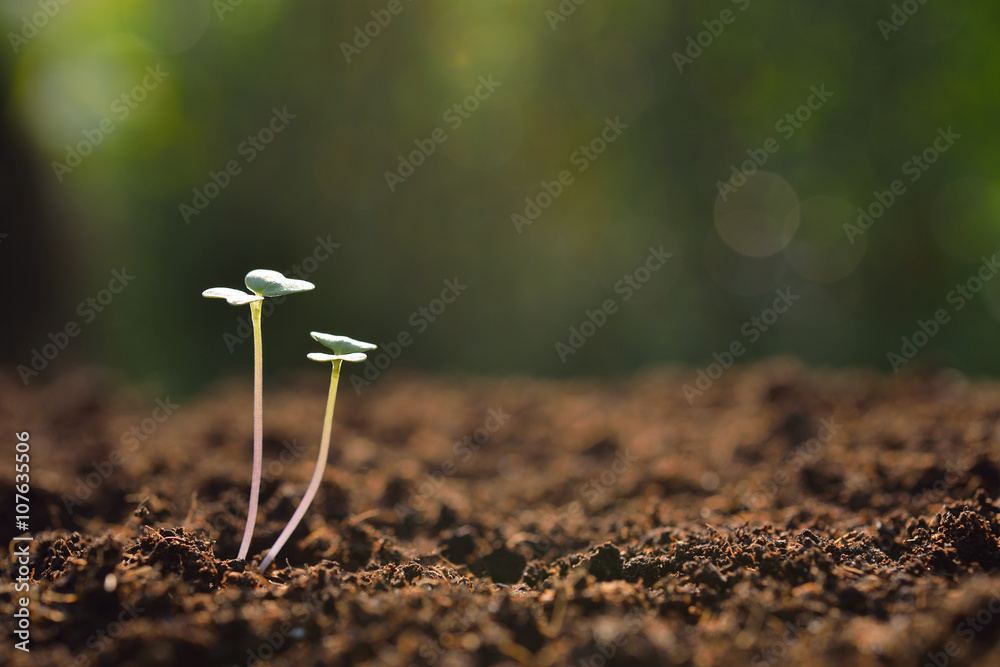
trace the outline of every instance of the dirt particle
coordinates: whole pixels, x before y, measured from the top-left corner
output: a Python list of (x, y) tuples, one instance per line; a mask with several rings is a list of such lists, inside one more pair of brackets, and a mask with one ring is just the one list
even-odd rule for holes
[(587, 562), (587, 568), (589, 573), (595, 576), (598, 581), (611, 581), (623, 578), (623, 561), (622, 556), (618, 549), (608, 542), (597, 548), (590, 556)]
[(527, 564), (525, 557), (504, 547), (500, 547), (483, 557), (482, 561), (487, 573), (494, 582), (504, 584), (513, 584), (519, 581)]

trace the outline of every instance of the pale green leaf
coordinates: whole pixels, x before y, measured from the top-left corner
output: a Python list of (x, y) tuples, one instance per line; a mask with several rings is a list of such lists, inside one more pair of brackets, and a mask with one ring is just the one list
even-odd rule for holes
[(353, 353), (370, 351), (376, 349), (376, 345), (360, 341), (344, 336), (332, 335), (313, 331), (310, 335), (318, 342), (329, 348), (336, 355), (343, 355)]
[(324, 353), (310, 353), (306, 356), (311, 360), (320, 362), (327, 361), (333, 361), (338, 360), (354, 362), (361, 362), (367, 360), (367, 355), (363, 353), (358, 353), (338, 354), (336, 355)]
[(247, 293), (239, 290), (221, 287), (223, 288), (211, 288), (203, 291), (202, 296), (208, 298), (217, 298), (226, 299), (230, 305), (245, 305), (254, 302), (263, 300), (262, 296)]
[(315, 285), (310, 282), (286, 277), (281, 273), (273, 270), (257, 269), (248, 273), (245, 278), (246, 287), (256, 294), (263, 297), (275, 297), (314, 289)]

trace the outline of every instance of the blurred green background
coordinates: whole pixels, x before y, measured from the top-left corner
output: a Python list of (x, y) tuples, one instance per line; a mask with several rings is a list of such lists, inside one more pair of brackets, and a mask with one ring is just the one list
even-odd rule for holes
[[(462, 2), (441, 0), (309, 3), (274, 0), (4, 0), (0, 17), (4, 36), (0, 271), (5, 293), (2, 358), (12, 374), (72, 321), (81, 329), (32, 382), (41, 382), (78, 363), (100, 363), (130, 377), (188, 392), (223, 374), (249, 371), (252, 351), (237, 322), (250, 311), (199, 297), (207, 286), (239, 287), (250, 268), (300, 269), (318, 288), (283, 302), (264, 324), (266, 371), (308, 370), (312, 328), (385, 344), (407, 331), (413, 338), (385, 372), (408, 368), (492, 374), (623, 374), (651, 363), (678, 362), (702, 369), (737, 340), (748, 350), (739, 361), (786, 353), (816, 364), (868, 365), (891, 373), (888, 356), (942, 307), (950, 316), (910, 365), (950, 365), (974, 375), (1000, 372), (1000, 281), (989, 281), (958, 310), (947, 296), (1000, 247), (1000, 135), (997, 131), (1000, 7), (987, 2), (762, 1), (671, 2), (546, 1)], [(845, 228), (898, 178), (905, 189), (867, 231), (849, 241)], [(572, 355), (555, 350), (608, 298), (616, 310)], [(620, 282), (662, 245), (672, 255), (626, 302)], [(801, 297), (765, 331), (744, 324), (773, 305), (777, 288)], [(96, 313), (78, 305), (100, 292), (122, 266), (135, 278)], [(419, 314), (454, 279), (468, 287), (432, 321)], [(528, 199), (547, 205), (530, 225), (517, 222)], [(933, 141), (950, 127), (958, 135), (938, 154)], [(904, 164), (929, 150), (926, 170)], [(327, 258), (319, 240), (340, 245)], [(593, 142), (593, 160), (577, 151)]]

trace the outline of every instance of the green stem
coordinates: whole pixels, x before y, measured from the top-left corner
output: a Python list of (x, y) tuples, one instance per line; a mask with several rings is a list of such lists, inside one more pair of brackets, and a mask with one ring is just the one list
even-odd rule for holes
[(315, 469), (304, 496), (292, 517), (260, 565), (260, 572), (265, 571), (296, 528), (313, 500), (321, 483), (327, 461), (332, 428), (332, 422), (335, 406), (336, 394), (342, 361), (337, 359), (332, 362), (332, 369), (331, 380), (319, 453)]
[(239, 553), (238, 558), (245, 559), (249, 550), (257, 516), (262, 472), (262, 344), (261, 323), (262, 301), (257, 301), (250, 304), (254, 336), (254, 431), (253, 464), (248, 513), (248, 517)]

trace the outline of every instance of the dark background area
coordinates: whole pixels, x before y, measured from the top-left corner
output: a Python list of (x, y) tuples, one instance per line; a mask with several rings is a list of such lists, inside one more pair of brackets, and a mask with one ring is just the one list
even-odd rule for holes
[[(306, 332), (320, 330), (385, 344), (407, 331), (413, 339), (386, 372), (406, 367), (483, 374), (624, 374), (651, 363), (681, 363), (702, 368), (739, 340), (749, 359), (788, 353), (814, 364), (867, 365), (892, 373), (888, 357), (941, 308), (950, 316), (909, 365), (949, 365), (974, 375), (1000, 372), (1000, 281), (990, 281), (959, 309), (947, 296), (1000, 247), (997, 120), (1000, 6), (979, 2), (606, 2), (399, 2), (400, 13), (386, 14), (388, 2), (334, 3), (87, 0), (64, 5), (41, 19), (37, 2), (11, 1), (1, 7), (3, 104), (0, 134), (0, 280), (5, 292), (0, 359), (13, 374), (73, 321), (80, 330), (31, 382), (41, 382), (80, 363), (100, 363), (131, 379), (189, 392), (221, 375), (250, 372), (251, 342), (228, 342), (250, 310), (199, 297), (208, 286), (240, 287), (248, 269), (304, 267), (317, 290), (288, 298), (264, 324), (265, 372), (311, 370), (304, 354), (318, 349)], [(608, 298), (618, 309), (564, 364), (555, 347)], [(626, 302), (614, 285), (661, 245), (673, 256)], [(898, 178), (906, 189), (853, 244), (844, 229)], [(448, 137), (392, 190), (384, 176), (438, 128)], [(574, 179), (520, 234), (513, 220), (565, 169)], [(718, 186), (772, 138), (779, 148), (724, 202)], [(423, 330), (410, 318), (454, 280), (469, 287)], [(959, 137), (914, 181), (904, 165), (950, 127)], [(601, 134), (609, 118), (628, 125), (581, 173), (573, 153)], [(742, 327), (788, 289), (800, 299), (755, 338)], [(135, 278), (89, 321), (79, 305), (99, 293), (122, 267)], [(250, 162), (245, 142), (271, 123), (276, 108), (295, 115)], [(240, 168), (196, 216), (182, 213), (231, 160)], [(96, 144), (69, 173), (52, 167), (83, 142)], [(319, 238), (340, 244), (328, 260), (311, 264)], [(458, 127), (448, 109), (464, 102), (469, 110)], [(789, 136), (786, 113), (807, 115)], [(479, 78), (501, 83), (486, 95)]]

